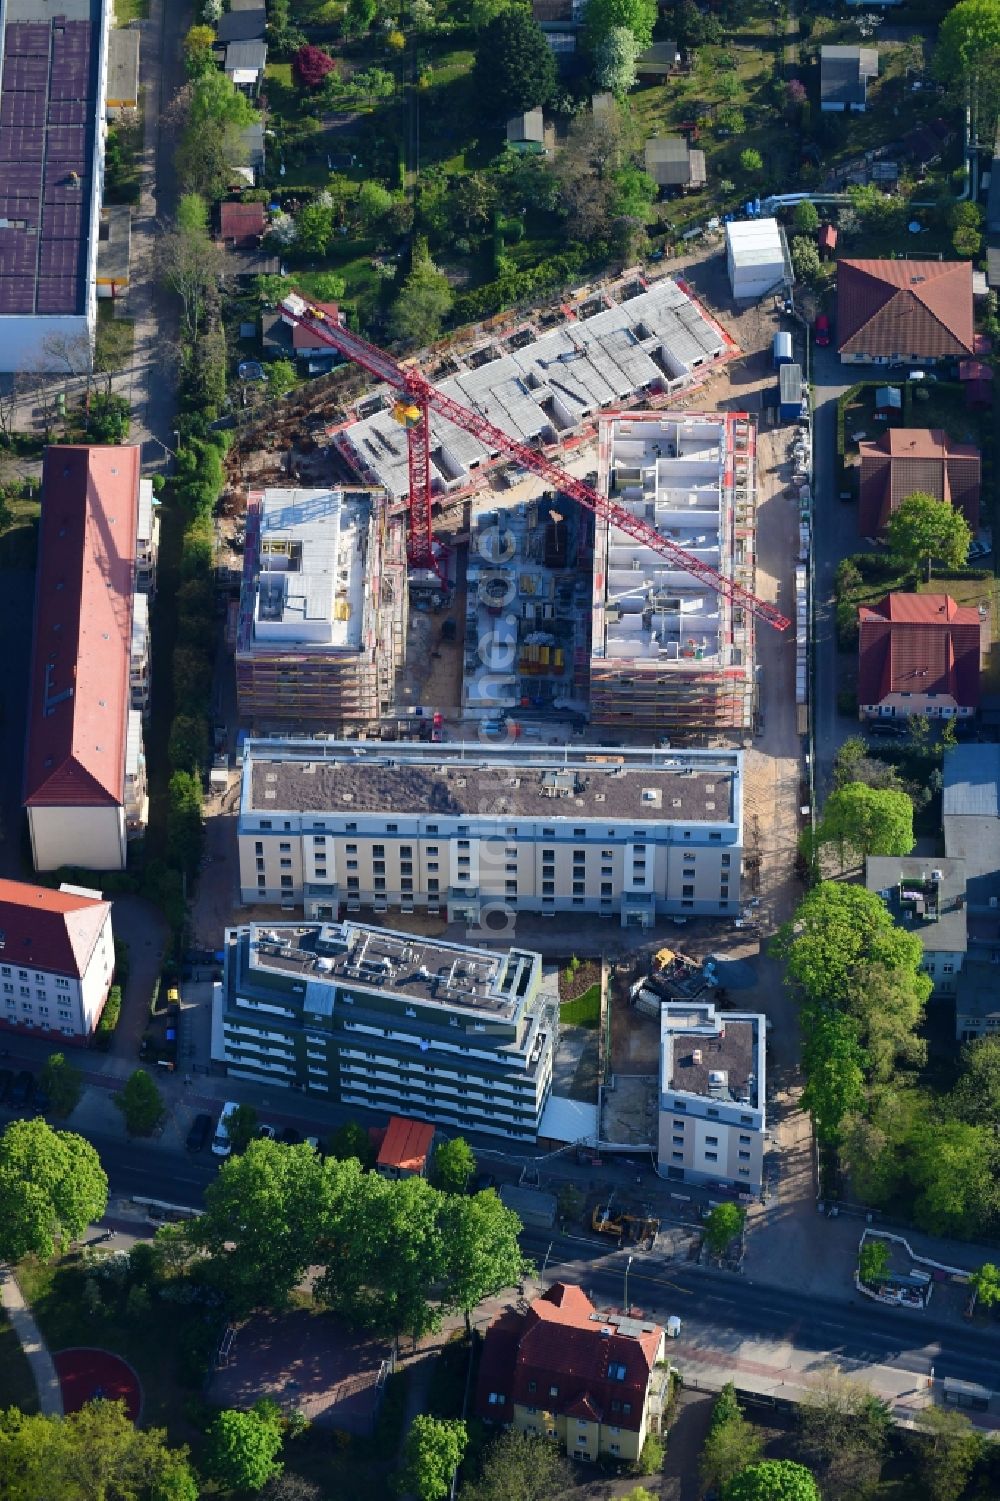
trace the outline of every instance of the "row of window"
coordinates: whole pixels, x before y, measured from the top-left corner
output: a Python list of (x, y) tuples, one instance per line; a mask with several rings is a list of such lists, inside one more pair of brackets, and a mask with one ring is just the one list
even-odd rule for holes
[[(69, 990), (70, 982), (67, 978), (60, 976), (54, 976), (54, 983), (57, 988)], [(34, 981), (45, 986), (49, 977), (45, 973), (34, 971), (33, 975)], [(1, 965), (0, 970), (0, 976), (11, 977), (13, 972), (11, 965)], [(19, 968), (17, 972), (19, 980), (24, 981), (29, 979), (29, 971)]]
[[(529, 825), (520, 832), (513, 826), (506, 827), (504, 837), (532, 840), (539, 838), (556, 838), (560, 836), (555, 827), (542, 827), (540, 831)], [(455, 836), (471, 836), (471, 825), (458, 825), (450, 837), (455, 838), (459, 848), (469, 847), (470, 839)], [(574, 826), (571, 837), (577, 839), (601, 837), (597, 831)], [(260, 831), (272, 831), (275, 827), (274, 819), (260, 818), (257, 825)], [(650, 829), (633, 829), (630, 837), (636, 841), (650, 838)], [(630, 838), (626, 831), (607, 827), (606, 836), (615, 839)], [(332, 833), (359, 833), (357, 821), (350, 821), (344, 824), (343, 829)], [(441, 827), (436, 823), (427, 823), (421, 832), (425, 835), (438, 835)], [(722, 831), (709, 831), (708, 836), (712, 842), (721, 842)], [(292, 831), (292, 820), (282, 820), (280, 826), (283, 831)], [(385, 826), (387, 833), (398, 832), (398, 825), (389, 822)], [(684, 830), (682, 836), (686, 842), (692, 838), (693, 830)], [(317, 836), (306, 829), (306, 834), (312, 837), (314, 844), (320, 841)], [(499, 835), (481, 836), (477, 834), (475, 838), (498, 839)]]

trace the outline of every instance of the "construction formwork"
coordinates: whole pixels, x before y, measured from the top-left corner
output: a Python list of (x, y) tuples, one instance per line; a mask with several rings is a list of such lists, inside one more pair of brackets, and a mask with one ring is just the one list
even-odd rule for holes
[(359, 610), (357, 637), (342, 645), (319, 644), (303, 639), (278, 642), (261, 640), (255, 630), (261, 584), (261, 525), (264, 496), (251, 493), (247, 508), (245, 553), (235, 656), (239, 719), (242, 725), (258, 731), (284, 730), (316, 724), (333, 733), (348, 727), (372, 726), (389, 711), (397, 696), (398, 679), (404, 664), (408, 606), (405, 526), (402, 517), (392, 515), (385, 496), (379, 492), (348, 492), (345, 497), (365, 518), (358, 556), (353, 563), (359, 577), (339, 580), (356, 588)]
[[(682, 738), (690, 733), (751, 729), (755, 710), (754, 618), (673, 563), (599, 521), (594, 552), (590, 709), (591, 722)], [(668, 538), (753, 593), (755, 587), (756, 539), (756, 427), (746, 413), (639, 412), (611, 414), (600, 423), (599, 485), (603, 492), (630, 508)]]

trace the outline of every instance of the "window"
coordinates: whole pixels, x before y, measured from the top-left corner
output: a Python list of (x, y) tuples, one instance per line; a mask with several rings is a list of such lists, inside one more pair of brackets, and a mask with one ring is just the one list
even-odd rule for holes
[(528, 1382), (527, 1387), (529, 1394), (535, 1393), (537, 1389), (537, 1383), (535, 1379), (530, 1379)]
[(709, 837), (711, 841), (721, 842), (721, 832), (710, 832)]
[[(255, 841), (255, 854), (259, 856), (263, 854), (263, 842), (258, 840), (259, 841)], [(3, 972), (5, 975), (10, 973), (9, 967), (4, 967)]]
[(623, 1402), (623, 1414), (627, 1416), (631, 1414), (631, 1410), (632, 1410), (630, 1402)]
[(751, 1141), (751, 1136), (748, 1134), (741, 1134), (739, 1136), (739, 1141), (741, 1145), (749, 1145)]
[(749, 1161), (751, 1156), (750, 1150), (739, 1150), (739, 1159), (743, 1161)]
[(325, 845), (325, 835), (314, 835), (313, 838), (314, 845)]
[(289, 875), (281, 875), (280, 882), (282, 889), (291, 889), (293, 886), (293, 878)]
[(693, 898), (695, 889), (693, 884), (685, 884), (682, 888), (682, 898)]
[(549, 1387), (549, 1397), (558, 1397), (559, 1393), (559, 1388), (556, 1384)]
[(437, 846), (427, 846), (426, 851), (426, 855), (430, 858), (437, 857), (439, 852)]
[(345, 851), (347, 855), (356, 855), (358, 851), (357, 843), (347, 843), (345, 846)]
[(439, 831), (439, 825), (436, 823), (428, 823), (426, 827), (426, 833), (436, 835)]
[(488, 1398), (488, 1403), (491, 1405), (503, 1405), (506, 1400), (505, 1394), (496, 1392), (490, 1392)]
[(270, 830), (272, 827), (272, 821), (269, 819), (260, 819), (260, 826), (261, 830)]
[(458, 851), (469, 850), (470, 846), (470, 841), (466, 839), (459, 839), (457, 842)]
[(292, 864), (291, 857), (282, 857), (280, 860), (280, 867), (283, 869), (290, 869)]
[(585, 895), (585, 881), (574, 881), (572, 884), (572, 893), (575, 895)]
[(373, 879), (373, 889), (377, 892), (384, 892), (386, 889), (386, 881), (384, 876), (375, 876)]
[(623, 1364), (611, 1364), (608, 1369), (608, 1376), (610, 1380), (619, 1381), (624, 1381), (626, 1376), (626, 1366)]
[(412, 846), (408, 845), (400, 845), (399, 850), (400, 860), (408, 860), (412, 859), (413, 851)]
[(749, 1125), (753, 1123), (753, 1117), (749, 1114), (741, 1114), (740, 1119), (741, 1123)]
[(517, 894), (517, 883), (516, 878), (512, 880), (505, 880), (505, 892), (509, 894)]
[(347, 887), (349, 891), (359, 891), (359, 878), (354, 875), (348, 875), (347, 880)]
[(290, 853), (291, 849), (291, 843), (283, 841), (279, 843), (279, 853)]
[(387, 823), (386, 827), (387, 833), (394, 833), (398, 832), (398, 823)]
[(706, 1145), (711, 1146), (718, 1146), (718, 1137), (713, 1135), (711, 1136), (706, 1136), (705, 1139)]
[(401, 877), (401, 892), (413, 892), (413, 883), (412, 878), (403, 876), (405, 877)]
[(672, 1139), (674, 1147), (683, 1147), (684, 1143), (684, 1136), (675, 1134)]
[(554, 896), (554, 882), (550, 880), (544, 880), (542, 884), (542, 889), (543, 895)]
[(609, 1444), (609, 1451), (614, 1455), (620, 1454), (620, 1444), (613, 1442)]
[(372, 857), (376, 859), (380, 858), (384, 858), (385, 852), (385, 847), (381, 844), (372, 845)]
[(707, 1116), (716, 1120), (719, 1116), (719, 1110), (714, 1107), (709, 1107), (706, 1112)]
[(704, 1155), (707, 1162), (718, 1162), (718, 1153), (715, 1151), (706, 1151)]
[(356, 871), (358, 868), (358, 859), (348, 859), (346, 862), (346, 867), (348, 871)]
[(741, 1167), (738, 1170), (738, 1176), (749, 1178), (750, 1174), (750, 1169)]
[(438, 893), (439, 889), (439, 879), (430, 876), (427, 881), (427, 886), (428, 894), (434, 893)]
[(601, 896), (609, 899), (612, 895), (612, 883), (609, 881), (602, 881), (601, 886)]

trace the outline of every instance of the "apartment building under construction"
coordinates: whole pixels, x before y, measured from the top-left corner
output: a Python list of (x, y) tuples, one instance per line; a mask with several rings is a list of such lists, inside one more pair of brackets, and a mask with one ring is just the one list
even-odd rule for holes
[(407, 576), (403, 521), (391, 518), (384, 496), (377, 492), (349, 492), (338, 489), (275, 489), (249, 496), (236, 652), (238, 706), (241, 723), (254, 728), (287, 730), (312, 723), (331, 729), (376, 721), (394, 702), (396, 674), (404, 658), (407, 609)]
[[(754, 710), (754, 619), (680, 567), (609, 524), (598, 521), (594, 549), (589, 709), (593, 723), (641, 729), (680, 738), (691, 731), (748, 729), (752, 726)], [(666, 412), (612, 415), (601, 420), (599, 483), (603, 492), (714, 569), (753, 590), (755, 569), (756, 427), (745, 413)]]

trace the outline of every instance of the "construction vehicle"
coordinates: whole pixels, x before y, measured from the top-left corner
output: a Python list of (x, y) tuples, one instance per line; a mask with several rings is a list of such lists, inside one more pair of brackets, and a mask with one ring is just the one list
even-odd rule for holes
[(620, 1214), (612, 1215), (612, 1207), (613, 1193), (604, 1206), (599, 1203), (595, 1205), (592, 1213), (591, 1224), (593, 1230), (597, 1233), (611, 1235), (620, 1239), (624, 1231), (623, 1219)]
[(547, 481), (556, 491), (572, 499), (637, 542), (653, 550), (739, 608), (783, 631), (792, 623), (779, 610), (662, 535), (655, 527), (574, 477), (538, 449), (518, 441), (497, 426), (444, 393), (412, 365), (401, 365), (391, 356), (346, 328), (341, 321), (292, 291), (278, 304), (283, 318), (303, 328), (388, 385), (398, 394), (392, 410), (405, 428), (407, 440), (409, 525), (407, 554), (410, 570), (426, 570), (443, 579), (444, 571), (433, 536), (430, 455), (432, 446), (430, 420), (432, 412), (474, 436), (490, 453), (510, 459)]
[(597, 1233), (612, 1236), (624, 1243), (647, 1247), (651, 1247), (660, 1226), (659, 1219), (645, 1211), (612, 1210), (613, 1192), (605, 1203), (597, 1203), (592, 1211), (591, 1228)]

